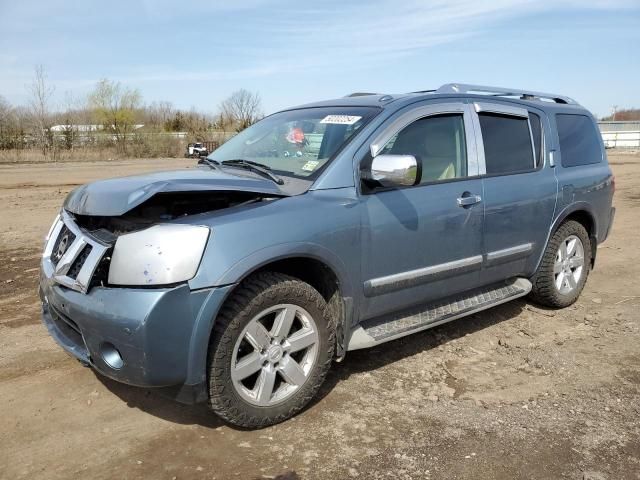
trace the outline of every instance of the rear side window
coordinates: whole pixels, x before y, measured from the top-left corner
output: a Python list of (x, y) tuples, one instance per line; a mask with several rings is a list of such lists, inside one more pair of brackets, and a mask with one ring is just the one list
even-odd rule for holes
[(478, 113), (484, 146), (486, 169), (487, 175), (498, 175), (529, 171), (534, 170), (534, 158), (531, 133), (528, 120), (524, 118), (492, 113)]
[(602, 160), (601, 146), (598, 137), (598, 133), (592, 120), (588, 117), (584, 115), (564, 114), (557, 114), (556, 119), (560, 144), (562, 167), (569, 167), (598, 163)]

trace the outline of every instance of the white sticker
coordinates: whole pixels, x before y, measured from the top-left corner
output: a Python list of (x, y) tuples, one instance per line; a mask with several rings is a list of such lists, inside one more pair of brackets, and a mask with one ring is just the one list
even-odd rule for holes
[(319, 161), (308, 161), (300, 168), (305, 171), (312, 171), (316, 168), (319, 163)]
[(351, 125), (355, 123), (361, 119), (361, 116), (343, 115), (328, 115), (323, 119), (322, 119), (320, 123), (329, 124), (336, 124)]

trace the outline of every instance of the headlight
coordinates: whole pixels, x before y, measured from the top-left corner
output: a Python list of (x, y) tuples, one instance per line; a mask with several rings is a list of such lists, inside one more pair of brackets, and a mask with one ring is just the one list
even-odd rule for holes
[(57, 214), (44, 240), (45, 248), (51, 237), (57, 225), (60, 220), (61, 216), (60, 214)]
[(136, 232), (119, 236), (116, 242), (109, 269), (108, 282), (115, 285), (163, 285), (172, 284), (188, 280), (194, 277), (196, 273), (204, 252), (209, 234), (209, 228), (202, 226), (161, 224)]

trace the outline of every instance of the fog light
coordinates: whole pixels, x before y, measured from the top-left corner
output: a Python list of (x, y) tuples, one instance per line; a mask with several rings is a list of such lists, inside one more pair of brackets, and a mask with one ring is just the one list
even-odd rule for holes
[(101, 345), (100, 349), (100, 353), (103, 360), (108, 366), (112, 368), (117, 370), (121, 368), (124, 364), (122, 357), (120, 353), (113, 344), (106, 342)]

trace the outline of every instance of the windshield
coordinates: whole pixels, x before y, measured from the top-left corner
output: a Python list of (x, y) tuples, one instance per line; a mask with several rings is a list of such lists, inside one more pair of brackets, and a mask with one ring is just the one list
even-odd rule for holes
[(306, 178), (316, 173), (333, 158), (340, 148), (346, 144), (380, 109), (371, 107), (325, 107), (301, 109), (277, 113), (262, 120), (233, 137), (212, 153), (208, 158), (220, 162), (231, 160), (249, 160), (266, 166), (279, 174)]

